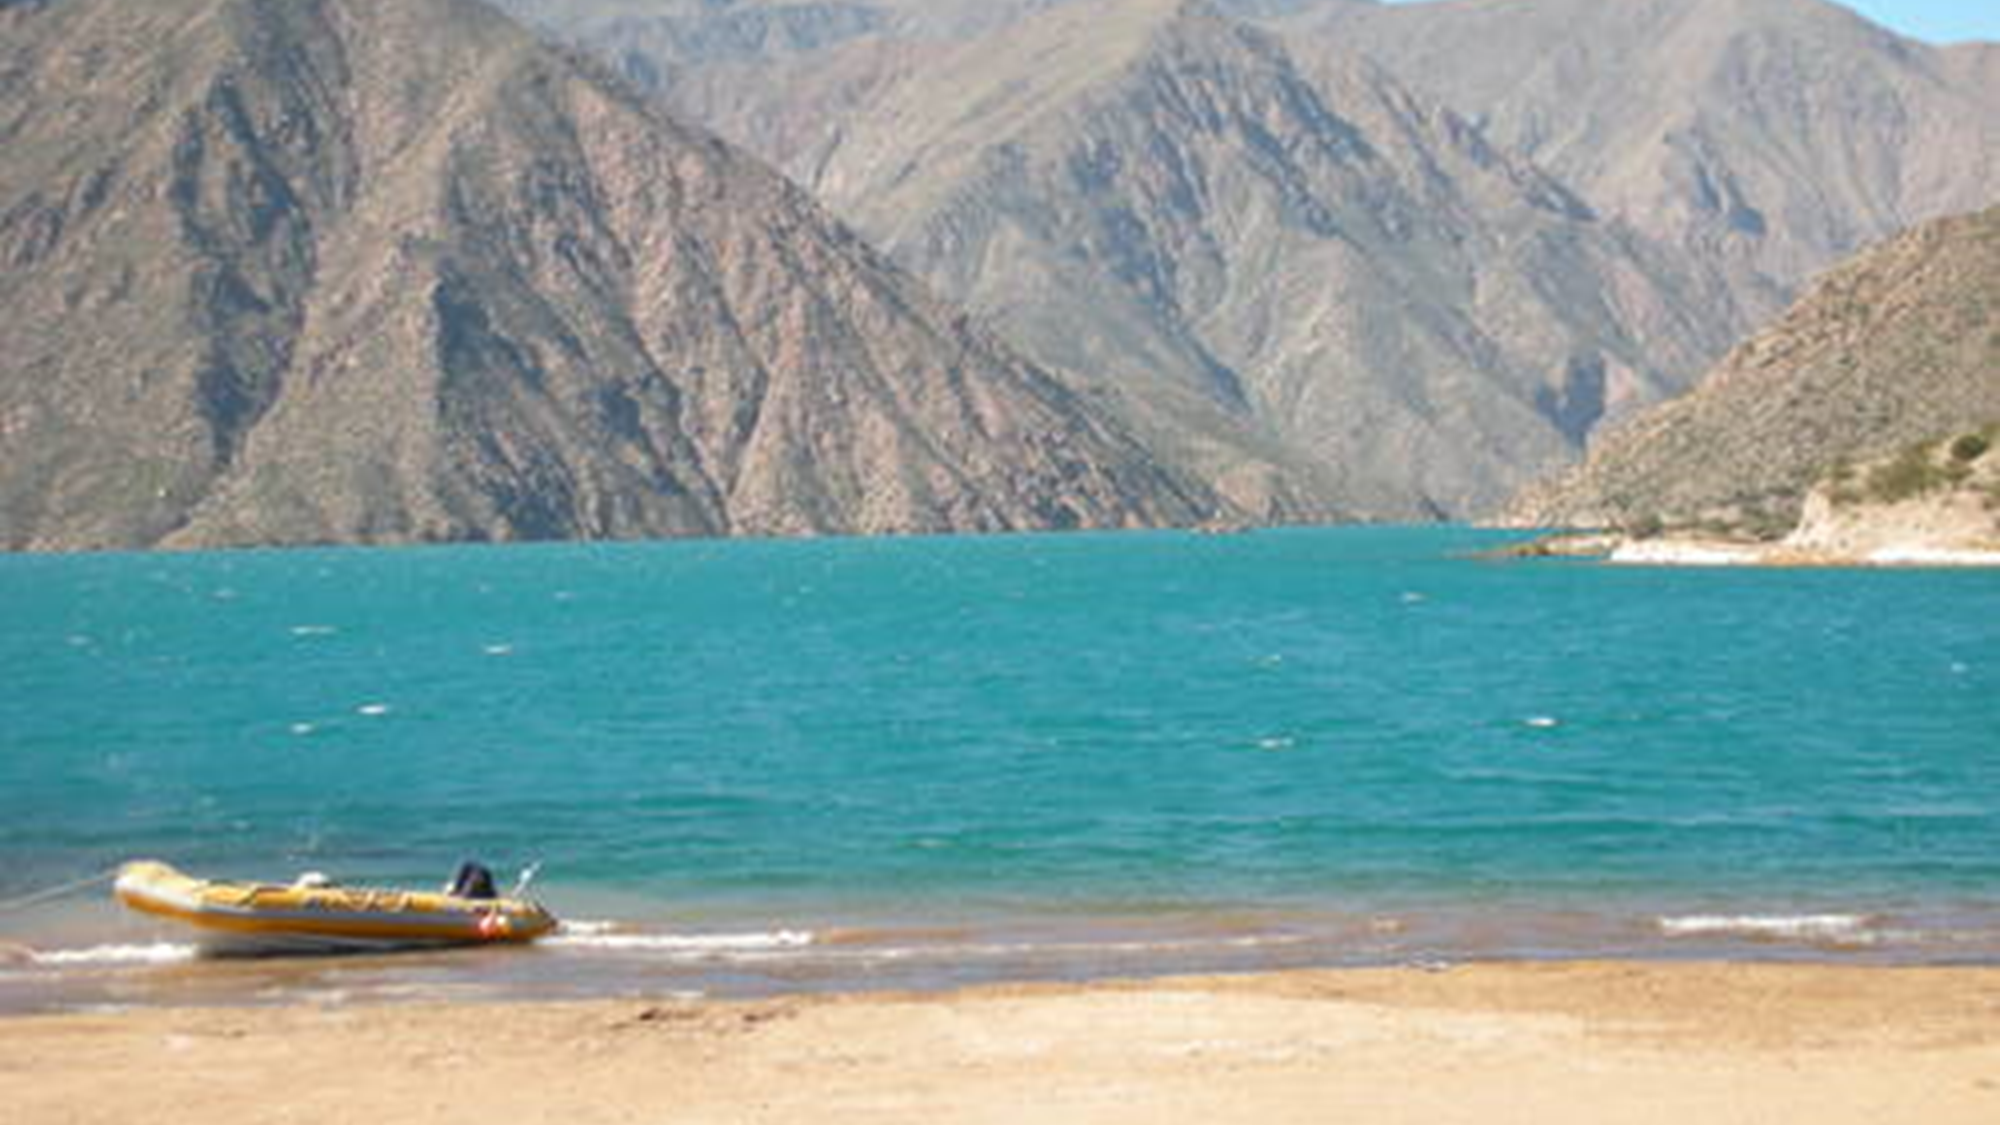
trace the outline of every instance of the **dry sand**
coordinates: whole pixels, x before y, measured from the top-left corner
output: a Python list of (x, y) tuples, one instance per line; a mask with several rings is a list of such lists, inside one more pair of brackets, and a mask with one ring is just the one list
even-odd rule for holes
[(1605, 964), (1320, 972), (1127, 984), (995, 988), (938, 996), (863, 996), (742, 1003), (622, 1001), (567, 1005), (170, 1010), (0, 1019), (0, 1118), (15, 1125), (67, 1122), (342, 1123), (848, 1122), (1203, 1123), (1593, 1122), (1992, 1124), (2000, 1121), (2000, 970)]

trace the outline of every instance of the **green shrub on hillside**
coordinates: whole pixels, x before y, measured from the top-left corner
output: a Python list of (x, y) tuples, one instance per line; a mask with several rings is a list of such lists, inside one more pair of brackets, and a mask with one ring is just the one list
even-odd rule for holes
[(1746, 512), (1739, 529), (1741, 533), (1758, 542), (1772, 542), (1785, 538), (1798, 524), (1797, 513), (1771, 508), (1760, 508)]
[(1890, 461), (1874, 469), (1868, 474), (1865, 495), (1868, 500), (1880, 503), (1898, 503), (1938, 489), (1957, 479), (1952, 473), (1936, 464), (1927, 446), (1915, 446), (1903, 451)]
[[(1836, 463), (1828, 473), (1829, 496), (1834, 504), (1843, 506), (1861, 503), (1897, 503), (1948, 487), (1959, 486), (1974, 476), (1976, 464), (1990, 452), (2000, 438), (2000, 423), (1952, 438), (1936, 439), (1907, 446), (1889, 460), (1858, 472), (1848, 463)], [(1990, 495), (2000, 484), (1989, 483), (1984, 488)]]
[(1664, 520), (1658, 514), (1649, 514), (1633, 519), (1624, 530), (1633, 538), (1643, 540), (1657, 538), (1665, 532)]

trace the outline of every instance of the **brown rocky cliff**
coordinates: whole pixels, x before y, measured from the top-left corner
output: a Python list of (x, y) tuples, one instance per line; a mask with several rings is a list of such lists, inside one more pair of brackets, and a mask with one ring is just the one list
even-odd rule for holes
[(1690, 395), (1652, 411), (1605, 437), (1582, 466), (1525, 491), (1510, 507), (1509, 522), (1532, 525), (1630, 525), (1637, 522), (1751, 524), (1781, 529), (1794, 525), (1810, 486), (1839, 463), (1869, 458), (1908, 444), (2000, 418), (2000, 207), (1931, 223), (1872, 249), (1823, 277), (1780, 321), (1736, 349)]
[[(2000, 66), (1992, 44), (1936, 48), (1897, 36), (1826, 0), (1488, 0), (1382, 5), (1352, 0), (1215, 0), (1213, 11), (1261, 20), (1313, 97), (1263, 98), (1272, 69), (1223, 64), (1226, 49), (1155, 50), (1149, 96), (1131, 27), (1188, 6), (1129, 0), (730, 0), (508, 0), (534, 7), (545, 25), (641, 73), (672, 103), (787, 168), (950, 293), (973, 301), (1038, 358), (1105, 374), (1142, 406), (1205, 383), (1245, 387), (1235, 414), (1334, 475), (1350, 500), (1363, 485), (1422, 510), (1474, 511), (1548, 465), (1576, 455), (1597, 426), (1686, 386), (1750, 328), (1783, 310), (1812, 273), (1915, 221), (1991, 204), (2000, 152)], [(1248, 179), (1284, 163), (1272, 205), (1238, 186), (1219, 222), (1174, 224), (1146, 193), (1172, 181), (1167, 160)], [(1280, 109), (1287, 101), (1353, 128), (1380, 158), (1371, 182), (1353, 161), (1342, 189), (1315, 158), (1320, 128)], [(1179, 129), (1160, 107), (1242, 108), (1270, 145)], [(1305, 201), (1336, 217), (1353, 261), (1271, 220)], [(1555, 187), (1594, 216), (1588, 225), (1554, 223), (1519, 204)], [(1001, 138), (994, 123), (1026, 106), (1068, 106), (1064, 119)], [(1371, 237), (1376, 218), (1341, 195), (1414, 219), (1409, 240)], [(1116, 179), (1086, 191), (1062, 180), (1070, 161)], [(994, 151), (990, 167), (954, 161), (951, 145)], [(1271, 320), (1287, 325), (1292, 339), (1271, 347)], [(949, 201), (933, 188), (948, 180), (965, 189)]]
[(920, 275), (981, 311), (1038, 360), (1155, 396), (1161, 387), (1193, 388), (1268, 428), (1377, 510), (1423, 515), (1480, 513), (1533, 474), (1569, 459), (1595, 425), (1679, 391), (1744, 325), (1715, 280), (1683, 268), (1534, 170), (1494, 149), (1463, 119), (1423, 102), (1363, 59), (1299, 67), (1279, 42), (1195, 4), (1070, 5), (923, 62), (846, 122), (810, 181), (834, 206)]
[(1299, 50), (1362, 51), (1419, 89), (1479, 121), (1500, 145), (1520, 151), (1570, 184), (1599, 209), (1730, 273), (1741, 301), (1761, 318), (1779, 312), (1810, 276), (1915, 223), (2000, 203), (2000, 85), (1992, 82), (1991, 44), (1939, 48), (1897, 35), (1828, 0), (1462, 0), (1455, 2), (1384, 5), (1316, 4), (1283, 25)]
[(780, 177), (708, 136), (675, 123), (590, 68), (547, 49), (481, 5), (459, 0), (68, 1), (0, 10), (0, 257), (8, 264), (0, 286), (0, 543), (17, 548), (1108, 527), (1202, 521), (1219, 511), (1211, 489), (1153, 457), (1121, 418), (1012, 353), (870, 251)]

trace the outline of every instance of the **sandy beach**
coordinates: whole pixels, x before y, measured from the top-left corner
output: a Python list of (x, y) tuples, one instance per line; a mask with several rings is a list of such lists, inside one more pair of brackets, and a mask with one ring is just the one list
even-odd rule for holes
[(1838, 549), (1788, 542), (1762, 544), (1686, 538), (1620, 541), (1611, 548), (1606, 560), (1617, 565), (1701, 567), (1746, 566), (1791, 567), (1895, 567), (1984, 568), (2000, 567), (2000, 550), (1971, 546), (1938, 546), (1922, 544), (1894, 544)]
[(939, 995), (866, 995), (737, 1003), (638, 1000), (577, 1004), (166, 1010), (12, 1018), (0, 1022), (0, 1084), (14, 1125), (111, 1122), (412, 1122), (1150, 1122), (1779, 1122), (1989, 1122), (2000, 1120), (2000, 970), (1616, 963), (1329, 971), (1123, 984), (1018, 986)]

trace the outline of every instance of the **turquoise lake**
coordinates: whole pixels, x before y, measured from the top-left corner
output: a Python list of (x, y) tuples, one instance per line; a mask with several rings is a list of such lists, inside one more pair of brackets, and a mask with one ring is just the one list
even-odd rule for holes
[(1664, 570), (1470, 558), (1506, 537), (1457, 529), (1370, 528), (1223, 535), (1145, 534), (0, 558), (0, 899), (11, 899), (145, 855), (206, 875), (284, 880), (309, 867), (357, 881), (435, 884), (468, 855), (512, 871), (542, 861), (536, 892), (577, 925), (544, 950), (291, 966), (187, 965), (175, 935), (90, 897), (0, 915), (0, 940), (32, 951), (0, 965), (0, 1008), (336, 989), (371, 994), (430, 988), (563, 995), (670, 989), (734, 992), (1047, 976), (1515, 956), (1782, 956), (1988, 962), (2000, 951), (2000, 573), (1925, 571)]

